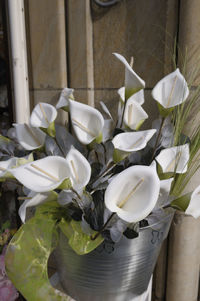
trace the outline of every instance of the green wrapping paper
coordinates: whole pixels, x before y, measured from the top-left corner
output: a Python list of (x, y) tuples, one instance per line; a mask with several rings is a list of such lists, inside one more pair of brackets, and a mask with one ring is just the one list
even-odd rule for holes
[(19, 229), (11, 241), (7, 249), (6, 258), (6, 268), (8, 276), (15, 286), (28, 301), (46, 301), (44, 300), (53, 301), (72, 301), (73, 299), (52, 287), (48, 279), (47, 268), (48, 259), (51, 253), (56, 246), (57, 241), (56, 220), (53, 219), (47, 216), (42, 216), (38, 217), (35, 217), (31, 219)]
[[(91, 236), (82, 232), (80, 223), (69, 219), (65, 210), (57, 202), (57, 194), (55, 193), (49, 202), (48, 201), (37, 207), (35, 215), (23, 225), (20, 228), (9, 243), (6, 254), (6, 270), (8, 276), (15, 286), (28, 301), (73, 301), (73, 299), (60, 291), (52, 287), (49, 281), (47, 269), (48, 261), (50, 254), (56, 247), (58, 243), (58, 238), (60, 229), (68, 238), (70, 245), (75, 252), (80, 255), (86, 254), (96, 248), (104, 240), (101, 235), (95, 240), (91, 240)], [(94, 235), (98, 232), (92, 231), (92, 235)]]

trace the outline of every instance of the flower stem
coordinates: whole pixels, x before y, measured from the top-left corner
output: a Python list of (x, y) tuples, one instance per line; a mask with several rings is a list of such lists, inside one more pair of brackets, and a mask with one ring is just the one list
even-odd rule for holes
[(164, 125), (165, 117), (162, 117), (161, 123), (158, 134), (155, 144), (153, 152), (151, 161), (153, 161), (155, 153), (156, 153), (156, 150), (161, 136), (163, 125)]
[(95, 240), (97, 237), (98, 239), (98, 237), (105, 229), (113, 217), (116, 213), (114, 213), (116, 212), (112, 213), (110, 217), (108, 219), (104, 225), (99, 231), (99, 232), (96, 233), (95, 236), (91, 236), (91, 240)]

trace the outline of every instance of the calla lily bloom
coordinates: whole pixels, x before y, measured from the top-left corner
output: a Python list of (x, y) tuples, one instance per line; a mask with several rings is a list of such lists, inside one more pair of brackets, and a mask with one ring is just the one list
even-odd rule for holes
[(47, 103), (38, 103), (33, 110), (30, 119), (30, 123), (32, 127), (35, 127), (48, 128), (51, 123), (54, 122), (57, 116), (57, 110), (51, 105)]
[(195, 218), (196, 218), (200, 217), (200, 184), (193, 192), (191, 195), (191, 198), (188, 206), (185, 212), (185, 214), (193, 216)]
[(126, 104), (124, 116), (124, 121), (125, 125), (134, 130), (138, 130), (144, 121), (144, 120), (148, 118), (148, 116), (147, 114), (141, 106), (141, 105), (136, 102), (130, 97), (127, 102)]
[(75, 148), (71, 148), (71, 149), (67, 155), (66, 160), (70, 169), (70, 179), (72, 183), (73, 188), (78, 192), (82, 192), (83, 188), (87, 185), (90, 179), (91, 175), (91, 167), (89, 163), (85, 157), (77, 150)]
[(166, 76), (158, 82), (152, 91), (152, 97), (158, 102), (166, 109), (179, 105), (184, 102), (187, 98), (189, 94), (189, 91), (186, 80), (180, 72), (178, 68), (175, 71)]
[(91, 143), (92, 141), (101, 142), (102, 138), (102, 132), (104, 124), (104, 119), (100, 112), (96, 109), (88, 105), (84, 104), (74, 101), (69, 100), (70, 104), (70, 116), (73, 128), (75, 133), (77, 137), (80, 142), (86, 145)]
[(145, 82), (136, 74), (123, 56), (117, 53), (113, 53), (116, 57), (118, 59), (124, 64), (125, 68), (125, 98), (127, 99), (132, 95), (139, 91), (140, 90), (145, 88)]
[(32, 162), (11, 170), (10, 171), (16, 179), (29, 189), (36, 192), (45, 192), (53, 190), (57, 188), (62, 184), (67, 187), (66, 188), (70, 186), (70, 174), (71, 174), (69, 166), (67, 162), (64, 158), (57, 156), (47, 156), (49, 157)]
[(55, 137), (55, 124), (54, 122), (57, 116), (57, 111), (52, 105), (45, 103), (40, 103), (38, 104), (37, 104), (32, 112), (30, 119), (30, 123), (32, 127), (37, 127), (41, 128), (44, 132), (53, 137)]
[(69, 99), (73, 99), (74, 98), (73, 95), (74, 89), (66, 88), (64, 88), (61, 93), (60, 97), (56, 106), (56, 109), (62, 109), (68, 112), (69, 108)]
[(128, 168), (122, 172), (117, 175), (111, 182), (108, 186), (105, 192), (105, 205), (111, 212), (115, 212), (120, 218), (130, 223), (135, 223), (143, 219), (151, 212), (155, 205), (157, 201), (159, 195), (160, 187), (160, 181), (157, 175), (155, 168), (150, 166), (146, 166), (136, 165)]
[(172, 172), (179, 173), (185, 173), (187, 170), (187, 166), (189, 158), (189, 144), (185, 144), (183, 145), (177, 146), (162, 150), (159, 155), (155, 158), (156, 160), (160, 165), (162, 167), (163, 173), (168, 173)]
[(31, 150), (39, 148), (43, 146), (45, 142), (45, 140), (46, 134), (38, 128), (32, 127), (26, 124), (14, 124), (14, 126), (16, 130), (16, 134), (18, 142), (20, 143), (23, 148), (27, 150)]
[(55, 199), (56, 192), (50, 192), (38, 193), (31, 191), (28, 195), (24, 202), (23, 203), (20, 207), (18, 212), (22, 222), (25, 223), (26, 217), (26, 209), (29, 207), (37, 206), (38, 205), (48, 201), (51, 201), (53, 196), (53, 199)]
[(148, 142), (156, 132), (155, 128), (150, 130), (141, 131), (135, 132), (131, 132), (121, 133), (115, 136), (112, 141), (113, 144), (115, 149), (114, 154), (114, 162), (118, 162), (125, 158), (129, 153), (140, 150), (145, 148)]
[[(139, 104), (141, 105), (144, 104), (144, 89), (141, 89), (141, 90), (131, 96), (130, 96), (128, 100), (132, 99), (133, 100)], [(123, 103), (125, 102), (125, 87), (120, 87), (122, 88), (118, 89), (117, 93), (119, 94), (120, 98)]]

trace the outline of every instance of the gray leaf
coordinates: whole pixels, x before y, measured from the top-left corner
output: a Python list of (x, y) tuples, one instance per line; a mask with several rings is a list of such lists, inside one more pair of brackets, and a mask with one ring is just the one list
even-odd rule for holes
[(75, 193), (74, 193), (70, 190), (63, 190), (63, 192), (62, 190), (58, 196), (58, 200), (57, 200), (60, 205), (63, 206), (67, 205), (73, 202), (73, 199), (77, 198), (76, 197)]
[(45, 144), (45, 150), (47, 154), (47, 155), (52, 156), (63, 156), (63, 155), (55, 141), (54, 138), (51, 137), (47, 135), (46, 137)]
[(56, 140), (64, 156), (66, 156), (69, 151), (70, 151), (71, 147), (72, 146), (73, 146), (83, 154), (85, 153), (85, 149), (83, 147), (78, 141), (78, 140), (71, 135), (64, 126), (57, 125), (55, 126), (56, 130)]

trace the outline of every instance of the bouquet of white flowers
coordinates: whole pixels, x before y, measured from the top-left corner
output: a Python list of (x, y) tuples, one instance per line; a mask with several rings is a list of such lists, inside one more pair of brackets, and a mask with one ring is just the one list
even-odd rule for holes
[[(198, 97), (198, 90), (189, 100), (189, 86), (178, 69), (166, 76), (156, 84), (151, 94), (157, 103), (161, 115), (153, 123), (152, 129), (139, 130), (148, 115), (143, 108), (145, 83), (132, 69), (123, 56), (114, 53), (115, 57), (125, 66), (125, 85), (119, 89), (118, 118), (113, 117), (104, 103), (100, 103), (103, 115), (96, 109), (90, 106), (76, 101), (73, 95), (73, 89), (65, 88), (62, 92), (56, 107), (46, 103), (37, 104), (31, 115), (29, 124), (16, 124), (8, 132), (7, 137), (0, 136), (0, 173), (1, 181), (14, 181), (14, 185), (21, 187), (19, 199), (21, 203), (19, 214), (24, 224), (15, 235), (8, 248), (7, 257), (7, 267), (8, 275), (19, 290), (26, 296), (31, 296), (28, 300), (40, 300), (38, 293), (40, 287), (46, 285), (45, 300), (50, 300), (54, 293), (53, 288), (47, 286), (47, 260), (53, 248), (52, 244), (59, 228), (68, 239), (68, 243), (77, 254), (82, 255), (89, 253), (103, 243), (117, 243), (124, 236), (130, 239), (138, 236), (141, 228), (153, 225), (158, 220), (163, 219), (171, 206), (195, 217), (200, 216), (200, 185), (191, 193), (183, 194), (183, 189), (199, 166), (198, 157), (200, 132), (198, 124), (190, 137), (184, 135), (184, 126)], [(68, 112), (68, 123), (64, 126), (55, 123), (58, 108)], [(22, 283), (25, 278), (15, 272), (20, 270), (20, 263), (29, 268), (25, 273), (27, 282)], [(34, 207), (35, 211), (31, 219), (26, 220), (27, 207)], [(33, 284), (34, 280), (37, 293), (33, 296)], [(57, 300), (64, 298), (57, 293)], [(28, 281), (28, 277), (33, 281)]]

